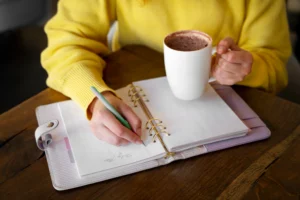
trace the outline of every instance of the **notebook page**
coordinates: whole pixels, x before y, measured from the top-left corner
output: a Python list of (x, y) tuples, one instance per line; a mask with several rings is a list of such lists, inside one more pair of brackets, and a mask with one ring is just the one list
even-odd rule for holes
[(135, 82), (134, 85), (141, 87), (145, 92), (149, 100), (146, 104), (153, 116), (162, 120), (171, 136), (162, 135), (165, 143), (169, 150), (172, 151), (180, 149), (186, 149), (197, 144), (204, 144), (239, 136), (244, 135), (248, 132), (248, 128), (244, 124), (229, 107), (219, 96), (209, 84), (204, 94), (199, 99), (191, 101), (185, 101), (177, 99), (172, 93), (170, 89), (166, 77), (159, 78)]
[[(156, 143), (152, 143), (151, 138), (147, 137), (147, 131), (144, 127), (142, 130), (143, 134), (142, 140), (143, 139), (146, 146), (142, 145), (131, 144), (119, 147), (108, 144), (96, 138), (89, 127), (89, 123), (81, 109), (72, 101), (67, 101), (65, 102), (59, 103), (60, 110), (70, 142), (71, 147), (77, 167), (80, 176), (82, 176), (123, 166), (138, 162), (154, 159), (158, 157), (162, 157), (165, 153), (160, 144)], [(146, 121), (145, 115), (136, 108), (135, 111), (144, 122)], [(124, 94), (128, 90), (123, 88), (117, 92), (120, 97), (125, 99)]]

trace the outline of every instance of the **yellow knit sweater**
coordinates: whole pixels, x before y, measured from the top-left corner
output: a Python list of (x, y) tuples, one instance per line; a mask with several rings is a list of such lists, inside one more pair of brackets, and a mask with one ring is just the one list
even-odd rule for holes
[(42, 64), (48, 73), (47, 85), (70, 97), (86, 110), (94, 96), (89, 89), (91, 85), (96, 86), (100, 91), (111, 90), (102, 79), (102, 72), (106, 64), (99, 56), (109, 53), (106, 39), (111, 23), (116, 20), (118, 21), (118, 34), (117, 43), (120, 47), (131, 44), (145, 45), (162, 53), (162, 45), (164, 36), (171, 32), (184, 29), (192, 29), (204, 31), (214, 39), (213, 45), (217, 45), (219, 41), (228, 36), (233, 38), (240, 47), (251, 52), (254, 59), (252, 71), (243, 81), (237, 84), (261, 89), (274, 93), (282, 89), (287, 83), (287, 73), (285, 68), (286, 62), (291, 52), (284, 0), (159, 0), (60, 0), (57, 14), (47, 23), (45, 30), (48, 37), (48, 46), (42, 54)]

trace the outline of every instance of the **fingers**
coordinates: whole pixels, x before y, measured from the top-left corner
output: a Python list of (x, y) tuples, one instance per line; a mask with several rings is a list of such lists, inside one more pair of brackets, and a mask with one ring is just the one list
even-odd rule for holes
[(221, 59), (222, 58), (229, 62), (234, 63), (240, 63), (248, 65), (251, 65), (253, 61), (253, 57), (252, 56), (249, 52), (243, 51), (230, 51), (226, 53), (221, 55)]
[(134, 113), (132, 109), (121, 100), (115, 96), (111, 93), (103, 93), (105, 97), (120, 113), (122, 115), (127, 119), (130, 124), (132, 128), (136, 133), (122, 125), (116, 118), (102, 103), (102, 102), (96, 99), (95, 102), (93, 101), (92, 117), (90, 123), (90, 125), (94, 133), (98, 138), (111, 144), (118, 145), (123, 144), (127, 142), (131, 142), (137, 144), (141, 144), (143, 143), (140, 137), (142, 133), (141, 132), (141, 121), (138, 116)]
[(228, 62), (228, 61), (222, 58), (220, 58), (214, 69), (213, 75), (217, 80), (220, 84), (227, 85), (232, 85), (243, 80), (250, 72), (251, 74), (251, 66), (245, 66), (245, 65)]
[(113, 133), (106, 127), (102, 124), (97, 125), (99, 126), (93, 127), (92, 128), (95, 135), (98, 139), (110, 144), (117, 146), (120, 146), (128, 144), (129, 142), (126, 140), (117, 136)]
[(250, 73), (250, 70), (251, 68), (244, 66), (243, 66), (240, 64), (232, 63), (222, 58), (219, 59), (218, 68), (219, 68), (224, 71), (236, 74), (237, 75), (241, 75), (239, 76), (244, 77)]
[(139, 144), (143, 143), (142, 142), (139, 136), (127, 128), (122, 125), (114, 116), (114, 115), (107, 110), (101, 112), (101, 118), (104, 125), (112, 132), (117, 136), (121, 138), (125, 139), (133, 143)]
[(142, 135), (141, 128), (141, 126), (142, 124), (140, 119), (135, 113), (129, 106), (125, 104), (122, 104), (118, 107), (119, 109), (123, 115), (127, 120), (131, 126), (134, 132), (140, 136)]
[(219, 54), (223, 54), (227, 52), (228, 52), (229, 48), (231, 50), (240, 50), (240, 49), (235, 43), (233, 39), (229, 37), (226, 38), (220, 41), (218, 45), (217, 46), (217, 53)]
[(242, 77), (236, 74), (226, 71), (220, 69), (216, 69), (214, 73), (214, 76), (220, 84), (225, 85), (233, 85), (237, 82), (242, 81), (243, 79)]
[(243, 80), (251, 71), (253, 60), (252, 54), (249, 52), (242, 49), (237, 46), (232, 38), (228, 37), (219, 42), (217, 49), (218, 56), (217, 62), (213, 68), (213, 74), (216, 79), (220, 83), (224, 85), (232, 85)]

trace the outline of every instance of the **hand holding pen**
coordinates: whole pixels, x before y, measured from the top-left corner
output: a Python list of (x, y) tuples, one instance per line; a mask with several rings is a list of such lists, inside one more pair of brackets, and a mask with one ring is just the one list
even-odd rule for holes
[(89, 110), (92, 114), (91, 123), (91, 127), (93, 132), (97, 138), (106, 142), (113, 145), (119, 146), (127, 144), (130, 142), (137, 144), (143, 144), (142, 140), (140, 139), (141, 135), (141, 121), (139, 118), (129, 106), (110, 92), (103, 92), (102, 94), (97, 91), (96, 88), (92, 87), (92, 90), (96, 97), (93, 101), (89, 107)]

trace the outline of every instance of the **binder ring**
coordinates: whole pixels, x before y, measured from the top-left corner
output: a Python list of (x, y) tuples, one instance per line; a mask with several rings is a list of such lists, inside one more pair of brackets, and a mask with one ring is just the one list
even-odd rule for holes
[(132, 97), (131, 95), (131, 100), (133, 103), (135, 108), (136, 106), (137, 108), (137, 102), (142, 98), (135, 96), (137, 95), (133, 95)]
[(146, 129), (150, 130), (148, 132), (150, 136), (153, 136), (152, 139), (153, 142), (156, 142), (157, 137), (160, 137), (159, 133), (167, 134), (165, 135), (170, 136), (170, 134), (166, 131), (166, 127), (162, 124), (162, 121), (156, 118), (152, 118), (147, 121), (145, 127), (146, 125)]
[(141, 99), (145, 101), (145, 102), (149, 102), (149, 101), (146, 97), (145, 93), (144, 93), (143, 89), (138, 86), (131, 85), (131, 86), (128, 91), (128, 95), (131, 99), (132, 103), (133, 101), (134, 107), (137, 107), (137, 102)]
[(167, 158), (171, 157), (175, 155), (175, 153), (169, 151), (164, 142), (160, 134), (167, 134), (165, 135), (169, 136), (171, 135), (166, 131), (166, 127), (163, 124), (161, 120), (152, 117), (151, 113), (148, 109), (144, 102), (149, 102), (143, 90), (139, 87), (132, 84), (130, 84), (130, 87), (128, 91), (128, 95), (136, 108), (138, 102), (149, 120), (146, 123), (146, 127), (149, 131), (149, 135), (152, 136), (152, 141), (155, 142), (158, 140), (160, 142), (166, 153), (165, 158)]

